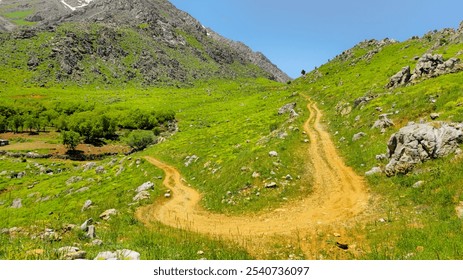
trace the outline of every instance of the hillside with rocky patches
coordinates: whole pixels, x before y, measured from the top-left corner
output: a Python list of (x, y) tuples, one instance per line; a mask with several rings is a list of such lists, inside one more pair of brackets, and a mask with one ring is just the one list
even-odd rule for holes
[[(34, 1), (25, 4), (17, 0), (15, 8), (8, 8), (5, 3), (0, 3), (3, 30), (10, 30), (0, 35), (1, 56), (6, 59), (2, 67), (3, 72), (14, 72), (22, 79), (14, 83), (48, 86), (58, 83), (76, 83), (80, 85), (100, 83), (105, 84), (166, 85), (187, 84), (198, 80), (248, 78), (263, 77), (285, 83), (291, 79), (267, 59), (263, 54), (255, 52), (243, 44), (226, 39), (204, 26), (188, 14), (177, 9), (166, 0), (138, 0), (134, 1), (118, 0), (114, 1), (102, 0), (76, 2), (71, 10), (69, 2), (57, 1)], [(17, 24), (12, 20), (7, 20), (7, 15), (13, 13), (23, 15), (23, 21), (31, 24)]]
[(365, 175), (374, 201), (369, 211), (383, 213), (365, 227), (365, 233), (372, 249), (366, 258), (379, 259), (461, 259), (459, 252), (462, 248), (461, 227), (463, 216), (462, 162), (463, 126), (463, 63), (463, 21), (459, 27), (432, 31), (422, 36), (414, 36), (402, 42), (389, 39), (364, 41), (293, 82), (294, 89), (305, 93), (318, 103), (325, 114), (325, 121), (338, 148), (349, 165), (359, 173)]

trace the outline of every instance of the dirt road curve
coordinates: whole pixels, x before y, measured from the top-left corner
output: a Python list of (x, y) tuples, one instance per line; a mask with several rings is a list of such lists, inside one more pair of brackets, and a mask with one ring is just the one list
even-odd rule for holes
[(155, 220), (170, 226), (206, 234), (235, 239), (240, 236), (249, 239), (266, 236), (276, 235), (290, 235), (291, 233), (309, 230), (321, 225), (328, 225), (349, 220), (364, 211), (367, 205), (369, 197), (365, 183), (352, 169), (346, 166), (338, 154), (328, 133), (322, 129), (320, 122), (322, 115), (315, 104), (309, 104), (310, 117), (303, 126), (310, 139), (310, 145), (307, 158), (311, 161), (311, 171), (314, 179), (313, 185), (314, 191), (310, 196), (288, 203), (280, 208), (269, 212), (263, 212), (242, 216), (229, 216), (222, 214), (211, 213), (203, 209), (199, 204), (201, 197), (197, 191), (188, 186), (176, 169), (152, 157), (145, 157), (151, 163), (166, 172), (164, 183), (172, 191), (172, 198), (163, 204), (159, 203), (139, 208), (136, 214), (137, 218), (146, 223)]

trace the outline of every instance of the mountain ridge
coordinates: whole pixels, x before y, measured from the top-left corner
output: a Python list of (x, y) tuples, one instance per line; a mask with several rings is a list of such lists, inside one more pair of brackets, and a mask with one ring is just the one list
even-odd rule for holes
[[(178, 74), (163, 80), (172, 80), (169, 84), (176, 81), (182, 83), (202, 79), (214, 78), (265, 77), (283, 83), (292, 80), (288, 76), (261, 53), (255, 52), (242, 43), (229, 40), (208, 29), (187, 13), (179, 10), (169, 2), (164, 0), (139, 0), (131, 1), (119, 0), (113, 1), (103, 0), (85, 1), (85, 6), (74, 10), (68, 9), (59, 1), (47, 1), (39, 2), (49, 4), (51, 8), (42, 9), (37, 5), (25, 20), (35, 21), (35, 26), (26, 28), (34, 33), (53, 32), (64, 25), (74, 26), (73, 35), (83, 33), (78, 29), (90, 32), (94, 28), (88, 27), (98, 25), (100, 29), (112, 30), (117, 34), (121, 29), (134, 31), (138, 37), (135, 41), (145, 41), (146, 45), (144, 51), (145, 57), (151, 52), (151, 64), (168, 64), (168, 70), (151, 66), (148, 72), (158, 72), (168, 76), (178, 69)], [(200, 61), (208, 61), (213, 70), (194, 70), (194, 68), (206, 68), (198, 65)], [(122, 48), (128, 57), (133, 50), (129, 48)], [(113, 47), (118, 48), (119, 41), (114, 36)], [(158, 60), (153, 53), (160, 53), (165, 58)], [(89, 41), (85, 38), (75, 37), (73, 41)], [(123, 71), (130, 71), (130, 65), (126, 65)], [(22, 32), (22, 28), (16, 28), (12, 32)], [(87, 57), (87, 53), (82, 53), (76, 57)], [(88, 34), (83, 37), (99, 37)], [(58, 82), (64, 76), (59, 73)], [(60, 69), (66, 74), (69, 69)], [(32, 3), (25, 8), (33, 8)], [(160, 84), (156, 81), (147, 84)], [(155, 44), (158, 50), (152, 50)], [(50, 83), (48, 80), (38, 83)], [(143, 74), (146, 83), (147, 77)], [(61, 40), (69, 40), (65, 37)], [(34, 51), (40, 53), (40, 49)], [(69, 65), (73, 68), (77, 65)], [(85, 68), (83, 64), (79, 68)], [(142, 56), (141, 52), (136, 55)], [(179, 74), (182, 78), (178, 79)]]

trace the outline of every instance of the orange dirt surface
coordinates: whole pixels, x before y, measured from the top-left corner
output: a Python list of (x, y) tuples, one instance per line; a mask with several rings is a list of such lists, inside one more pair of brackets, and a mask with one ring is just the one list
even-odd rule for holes
[[(272, 247), (273, 242), (296, 244), (304, 253), (304, 258), (314, 259), (319, 257), (318, 252), (322, 250), (333, 250), (335, 244), (329, 244), (319, 238), (329, 236), (336, 231), (335, 239), (357, 245), (363, 241), (361, 235), (347, 237), (350, 228), (357, 224), (362, 214), (368, 208), (370, 196), (366, 185), (362, 177), (358, 176), (350, 167), (346, 166), (343, 160), (338, 154), (329, 134), (322, 127), (320, 122), (322, 114), (315, 104), (309, 104), (310, 118), (304, 123), (304, 129), (310, 139), (310, 146), (307, 151), (307, 159), (311, 160), (306, 172), (311, 172), (313, 177), (313, 192), (307, 197), (292, 201), (275, 210), (236, 216), (231, 216), (223, 214), (211, 213), (200, 206), (201, 195), (188, 185), (176, 168), (149, 156), (145, 157), (148, 161), (165, 172), (164, 185), (171, 190), (172, 197), (164, 203), (157, 203), (139, 208), (136, 213), (136, 217), (147, 225), (152, 222), (157, 221), (169, 226), (200, 233), (236, 242), (248, 250), (251, 254), (258, 258), (266, 258), (270, 253), (266, 247)], [(344, 254), (336, 252), (330, 255), (334, 259), (355, 257), (356, 253)], [(338, 239), (341, 235), (344, 239)]]

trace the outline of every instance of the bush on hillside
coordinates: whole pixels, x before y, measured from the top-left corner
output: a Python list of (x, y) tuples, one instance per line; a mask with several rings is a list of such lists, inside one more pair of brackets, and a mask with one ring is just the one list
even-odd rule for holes
[(151, 131), (135, 130), (137, 131), (132, 131), (128, 136), (126, 140), (126, 143), (133, 149), (138, 150), (142, 150), (144, 149), (155, 142), (155, 138), (153, 132)]

